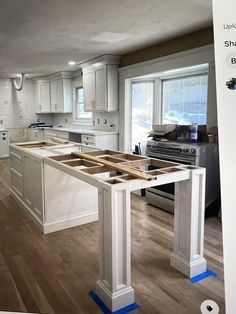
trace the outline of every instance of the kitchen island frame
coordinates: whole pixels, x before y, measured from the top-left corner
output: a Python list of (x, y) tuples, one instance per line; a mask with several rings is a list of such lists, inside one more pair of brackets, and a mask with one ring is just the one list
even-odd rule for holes
[(204, 230), (205, 186), (205, 169), (144, 157), (137, 156), (116, 151), (105, 150), (86, 153), (77, 153), (45, 158), (45, 178), (52, 167), (71, 175), (97, 188), (98, 192), (99, 216), (99, 279), (96, 284), (96, 292), (98, 296), (110, 311), (115, 311), (134, 303), (134, 291), (131, 285), (131, 240), (130, 193), (135, 190), (175, 182), (175, 193), (174, 241), (173, 250), (170, 259), (171, 266), (190, 278), (206, 272), (207, 264), (203, 254)]

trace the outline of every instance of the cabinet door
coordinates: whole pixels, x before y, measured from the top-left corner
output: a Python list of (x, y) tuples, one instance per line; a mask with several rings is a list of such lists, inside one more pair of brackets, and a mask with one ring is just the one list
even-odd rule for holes
[(55, 111), (60, 112), (64, 112), (64, 105), (63, 88), (63, 79), (60, 79), (56, 81), (57, 87), (57, 110)]
[(87, 111), (93, 111), (95, 108), (95, 72), (93, 71), (89, 72), (85, 72), (83, 75), (83, 79), (84, 95), (84, 110)]
[(57, 80), (50, 82), (50, 89), (51, 105), (51, 112), (57, 112), (58, 106), (58, 87)]
[(49, 82), (40, 82), (42, 83), (37, 83), (39, 84), (38, 87), (39, 107), (39, 112), (49, 112), (51, 111), (50, 104), (50, 89)]
[(43, 167), (42, 162), (43, 161), (37, 158), (32, 158), (32, 164), (33, 172), (32, 170), (33, 176), (33, 210), (36, 215), (43, 221), (43, 192), (42, 171)]
[(72, 83), (71, 79), (63, 79), (62, 90), (63, 108), (63, 112), (68, 113), (72, 113), (72, 101), (73, 103), (72, 96)]
[(96, 97), (95, 102), (96, 110), (99, 110), (103, 111), (107, 109), (107, 93), (106, 74), (106, 67), (104, 67), (97, 69), (95, 72), (95, 93)]
[(32, 163), (32, 158), (30, 155), (24, 154), (23, 159), (24, 178), (24, 187), (23, 196), (25, 204), (31, 209), (32, 209), (33, 205), (33, 187), (34, 183)]

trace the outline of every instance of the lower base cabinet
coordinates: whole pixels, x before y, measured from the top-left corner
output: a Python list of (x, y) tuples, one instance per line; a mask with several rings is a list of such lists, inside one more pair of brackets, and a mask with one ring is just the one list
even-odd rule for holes
[(43, 176), (42, 172), (43, 166), (43, 162), (41, 158), (34, 157), (30, 154), (23, 153), (23, 158), (24, 180), (24, 190), (23, 197), (25, 203), (41, 221), (43, 220), (43, 193), (42, 189), (43, 183)]
[(38, 226), (44, 234), (92, 222), (98, 220), (98, 195), (97, 189), (86, 183), (49, 166), (44, 163), (44, 159), (36, 156), (30, 152), (26, 152), (13, 146), (10, 146), (10, 160), (11, 182), (11, 195), (19, 202), (26, 212)]

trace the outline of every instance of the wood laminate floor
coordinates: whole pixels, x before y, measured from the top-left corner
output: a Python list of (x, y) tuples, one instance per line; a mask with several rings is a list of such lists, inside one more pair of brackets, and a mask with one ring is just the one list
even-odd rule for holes
[[(88, 295), (89, 290), (95, 289), (95, 285), (98, 275), (98, 226), (97, 222), (46, 235), (42, 235), (32, 221), (24, 215), (18, 204), (9, 194), (9, 163), (1, 160), (0, 165), (0, 310), (34, 312), (40, 313), (57, 314), (102, 313)], [(221, 224), (217, 218), (210, 218), (205, 221), (205, 256), (208, 262), (208, 267), (217, 272), (217, 277), (211, 277), (193, 285), (182, 274), (170, 267), (169, 260), (173, 242), (173, 216), (163, 211), (149, 205), (139, 196), (132, 195), (132, 285), (135, 290), (136, 301), (141, 307), (135, 313), (188, 314), (200, 313), (200, 303), (208, 298), (214, 300), (220, 305), (220, 313), (224, 313), (224, 292)]]

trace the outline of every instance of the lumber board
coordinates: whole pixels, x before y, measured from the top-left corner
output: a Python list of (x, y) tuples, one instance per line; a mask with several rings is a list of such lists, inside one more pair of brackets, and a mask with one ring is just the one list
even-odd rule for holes
[(72, 152), (72, 155), (77, 156), (81, 158), (90, 160), (104, 165), (121, 172), (124, 172), (138, 178), (146, 180), (154, 180), (157, 178), (156, 177), (137, 169), (133, 169), (130, 167), (123, 164), (116, 163), (103, 159), (84, 153), (82, 153)]

